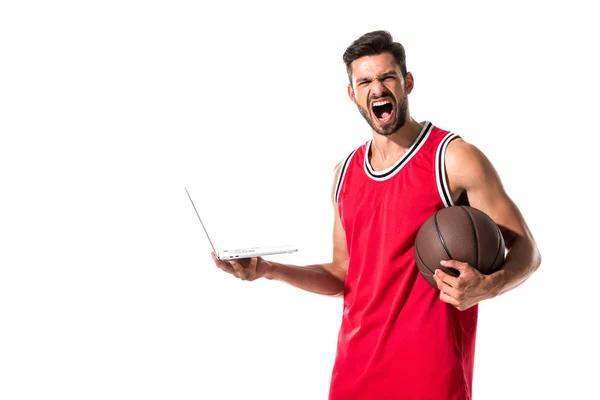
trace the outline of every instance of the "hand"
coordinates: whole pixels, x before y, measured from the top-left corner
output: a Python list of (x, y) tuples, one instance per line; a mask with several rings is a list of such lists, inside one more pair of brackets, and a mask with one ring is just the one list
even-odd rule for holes
[(245, 258), (234, 260), (219, 260), (213, 252), (211, 252), (212, 257), (216, 265), (224, 271), (242, 280), (253, 281), (264, 276), (273, 269), (273, 265), (269, 262), (260, 257)]
[(465, 310), (475, 305), (483, 300), (493, 297), (492, 292), (492, 283), (489, 275), (484, 275), (470, 265), (466, 263), (453, 260), (441, 261), (441, 265), (448, 268), (453, 268), (459, 271), (460, 275), (457, 277), (452, 276), (444, 272), (440, 269), (435, 269), (434, 278), (440, 291), (440, 300), (452, 305), (461, 311)]

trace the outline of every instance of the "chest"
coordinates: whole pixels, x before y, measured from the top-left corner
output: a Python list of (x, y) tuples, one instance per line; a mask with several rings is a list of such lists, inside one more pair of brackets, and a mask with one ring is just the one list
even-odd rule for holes
[(344, 186), (338, 201), (340, 216), (346, 235), (367, 234), (376, 234), (380, 236), (409, 237), (416, 233), (426, 218), (443, 206), (437, 189), (435, 172), (431, 161), (426, 157), (415, 157), (409, 164), (405, 166), (393, 176), (382, 180), (376, 180), (367, 175), (361, 165), (360, 159), (349, 170), (345, 178)]

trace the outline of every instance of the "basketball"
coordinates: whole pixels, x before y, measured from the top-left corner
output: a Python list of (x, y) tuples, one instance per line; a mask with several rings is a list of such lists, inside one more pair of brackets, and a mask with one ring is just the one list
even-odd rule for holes
[(466, 206), (452, 206), (438, 211), (427, 219), (420, 228), (416, 237), (414, 252), (417, 266), (422, 276), (432, 287), (437, 288), (433, 275), (437, 268), (453, 276), (458, 276), (458, 271), (440, 265), (440, 260), (454, 260), (467, 263), (484, 274), (490, 274), (496, 271), (503, 265), (505, 256), (505, 244), (499, 228), (489, 216), (480, 210)]

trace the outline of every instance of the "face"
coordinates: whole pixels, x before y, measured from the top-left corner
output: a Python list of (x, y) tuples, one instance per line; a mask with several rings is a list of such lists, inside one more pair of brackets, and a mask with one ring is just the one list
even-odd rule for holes
[(348, 93), (351, 99), (357, 106), (360, 112), (375, 132), (385, 136), (390, 135), (400, 129), (406, 121), (408, 110), (408, 100), (407, 95), (413, 90), (413, 76), (408, 72), (406, 79), (403, 78), (399, 67), (392, 55), (387, 53), (362, 57), (352, 62), (352, 84), (348, 86)]

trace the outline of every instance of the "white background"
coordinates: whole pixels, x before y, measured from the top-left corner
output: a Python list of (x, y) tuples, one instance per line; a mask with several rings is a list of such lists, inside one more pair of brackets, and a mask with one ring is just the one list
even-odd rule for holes
[(598, 322), (597, 194), (598, 72), (596, 19), (589, 2), (401, 2), (268, 2), (124, 1), (83, 2), (4, 1), (0, 7), (0, 399), (326, 399), (343, 301), (302, 292), (278, 281), (239, 282), (212, 265), (209, 246), (183, 188), (188, 187), (218, 248), (257, 244), (295, 244), (300, 252), (271, 259), (302, 265), (330, 261), (332, 216), (330, 190), (334, 165), (370, 137), (370, 130), (346, 95), (347, 78), (341, 56), (352, 40), (371, 30), (388, 29), (406, 47), (408, 68), (415, 75), (416, 87), (409, 99), (413, 116), (454, 131), (484, 151), (496, 166), (508, 191), (524, 213), (543, 254), (542, 268), (519, 289), (481, 304), (473, 394), (475, 399), (597, 398)]

